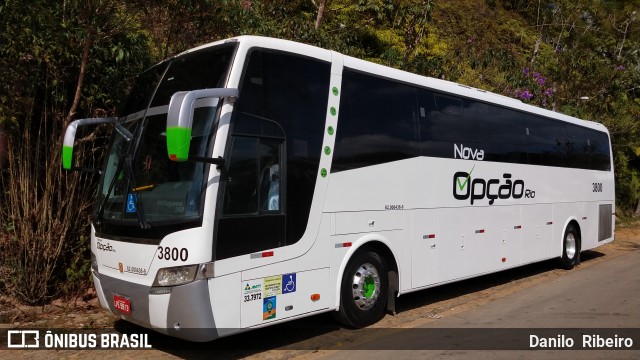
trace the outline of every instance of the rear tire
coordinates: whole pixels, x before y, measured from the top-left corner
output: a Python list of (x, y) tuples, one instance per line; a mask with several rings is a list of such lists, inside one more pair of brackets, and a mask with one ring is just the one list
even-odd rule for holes
[(581, 244), (580, 234), (576, 227), (572, 224), (569, 224), (566, 229), (563, 240), (563, 250), (561, 260), (560, 262), (563, 269), (568, 270), (572, 269), (576, 265), (578, 264), (578, 260), (580, 251), (580, 242)]
[(339, 322), (348, 327), (359, 328), (373, 324), (384, 317), (388, 299), (389, 286), (387, 265), (384, 259), (372, 249), (366, 248), (358, 251), (348, 263), (343, 274), (340, 295), (340, 307), (336, 317)]

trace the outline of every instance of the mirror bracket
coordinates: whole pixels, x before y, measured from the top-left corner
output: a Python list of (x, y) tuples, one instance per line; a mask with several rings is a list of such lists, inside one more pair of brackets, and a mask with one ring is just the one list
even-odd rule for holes
[[(194, 107), (196, 100), (206, 98), (218, 98), (237, 99), (239, 91), (235, 88), (216, 88), (212, 89), (206, 89), (176, 92), (171, 98), (167, 115), (167, 125), (166, 129), (167, 139), (167, 150), (169, 158), (173, 161), (185, 161), (189, 160), (189, 150), (191, 137)], [(203, 160), (198, 161), (209, 162)]]

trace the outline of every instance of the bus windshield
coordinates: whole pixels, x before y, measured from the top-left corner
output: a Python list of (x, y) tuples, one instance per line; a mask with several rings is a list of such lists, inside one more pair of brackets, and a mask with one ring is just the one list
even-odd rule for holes
[[(224, 46), (211, 48), (181, 56), (156, 66), (140, 76), (124, 108), (125, 116), (121, 118), (122, 124), (135, 137), (130, 141), (115, 133), (105, 165), (96, 203), (96, 215), (99, 220), (138, 223), (148, 225), (168, 221), (174, 223), (202, 216), (201, 201), (206, 168), (203, 163), (170, 161), (167, 154), (166, 139), (166, 125), (168, 106), (171, 97), (175, 92), (209, 88), (224, 88), (235, 46)], [(217, 109), (213, 103), (202, 102), (194, 111), (190, 156), (204, 157), (213, 142)]]

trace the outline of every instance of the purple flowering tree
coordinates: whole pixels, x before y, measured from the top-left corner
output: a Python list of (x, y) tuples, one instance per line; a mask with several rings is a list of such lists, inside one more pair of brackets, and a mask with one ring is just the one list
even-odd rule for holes
[(526, 102), (532, 103), (543, 107), (547, 107), (552, 104), (552, 100), (555, 90), (549, 83), (548, 78), (537, 71), (533, 71), (528, 66), (523, 69), (521, 80), (518, 83), (519, 87), (512, 92), (516, 98)]

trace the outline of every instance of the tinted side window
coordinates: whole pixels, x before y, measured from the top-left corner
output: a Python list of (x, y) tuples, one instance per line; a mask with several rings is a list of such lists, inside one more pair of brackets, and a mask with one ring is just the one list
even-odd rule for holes
[(523, 114), (512, 110), (493, 105), (476, 102), (472, 102), (467, 112), (478, 119), (478, 127), (474, 139), (477, 139), (479, 148), (483, 149), (485, 153), (484, 161), (491, 161), (527, 164), (526, 131), (523, 119)]
[(341, 103), (332, 168), (333, 172), (352, 169), (400, 160), (418, 156), (418, 133), (416, 89), (406, 85), (345, 69), (343, 76)]
[(610, 143), (609, 137), (606, 133), (598, 131), (592, 130), (593, 131), (589, 138), (591, 142), (591, 146), (593, 147), (593, 169), (609, 171), (611, 170)]
[(473, 151), (483, 150), (484, 154), (483, 160), (488, 161), (523, 163), (527, 163), (525, 140), (525, 130), (521, 116), (518, 112), (485, 103), (432, 92), (425, 90), (420, 90), (420, 132), (422, 143), (422, 155), (440, 157), (457, 158), (454, 146), (460, 149), (469, 148)]
[(591, 129), (571, 124), (567, 124), (567, 166), (575, 168), (579, 168), (601, 170), (610, 170), (609, 145), (609, 141), (606, 133)]
[(594, 164), (592, 163), (594, 150), (591, 144), (589, 137), (590, 130), (588, 129), (570, 124), (567, 125), (566, 157), (567, 155), (566, 167), (590, 169)]
[[(256, 124), (260, 124), (259, 134), (264, 137), (280, 136), (284, 130), (286, 160), (282, 165), (281, 173), (286, 174), (286, 179), (280, 179), (280, 184), (287, 184), (281, 190), (281, 198), (286, 200), (286, 204), (279, 204), (286, 211), (286, 245), (299, 241), (306, 229), (319, 166), (327, 107), (330, 75), (330, 64), (319, 60), (292, 54), (262, 49), (255, 49), (249, 54), (232, 123), (232, 134), (257, 133)], [(276, 129), (272, 123), (278, 124), (281, 129)]]
[(420, 89), (419, 95), (420, 136), (421, 140), (421, 154), (424, 156), (443, 157), (452, 158), (454, 155), (454, 144), (465, 144), (470, 145), (474, 138), (476, 127), (476, 119), (472, 116), (467, 116), (468, 109), (465, 107), (461, 98)]
[[(547, 118), (491, 104), (424, 89), (417, 89), (406, 85), (345, 69), (344, 73), (340, 115), (332, 171), (346, 170), (419, 156), (467, 159), (466, 155), (484, 153), (483, 161), (488, 161), (605, 170), (610, 170), (609, 139), (605, 133)], [(414, 106), (414, 94), (417, 102)]]
[[(420, 111), (421, 119), (421, 137), (422, 141), (446, 142), (448, 143), (473, 141), (477, 126), (477, 115), (469, 113), (469, 101), (460, 98), (442, 94), (434, 93), (430, 91), (421, 91), (422, 102)], [(453, 145), (448, 146), (447, 157), (451, 157), (453, 153)]]
[(527, 146), (529, 163), (533, 165), (563, 166), (566, 160), (567, 148), (567, 134), (564, 122), (556, 121), (531, 115), (524, 115), (527, 135)]
[(450, 116), (456, 116), (458, 117), (463, 115), (463, 102), (461, 98), (436, 93), (434, 96), (435, 104), (435, 109), (440, 113)]

